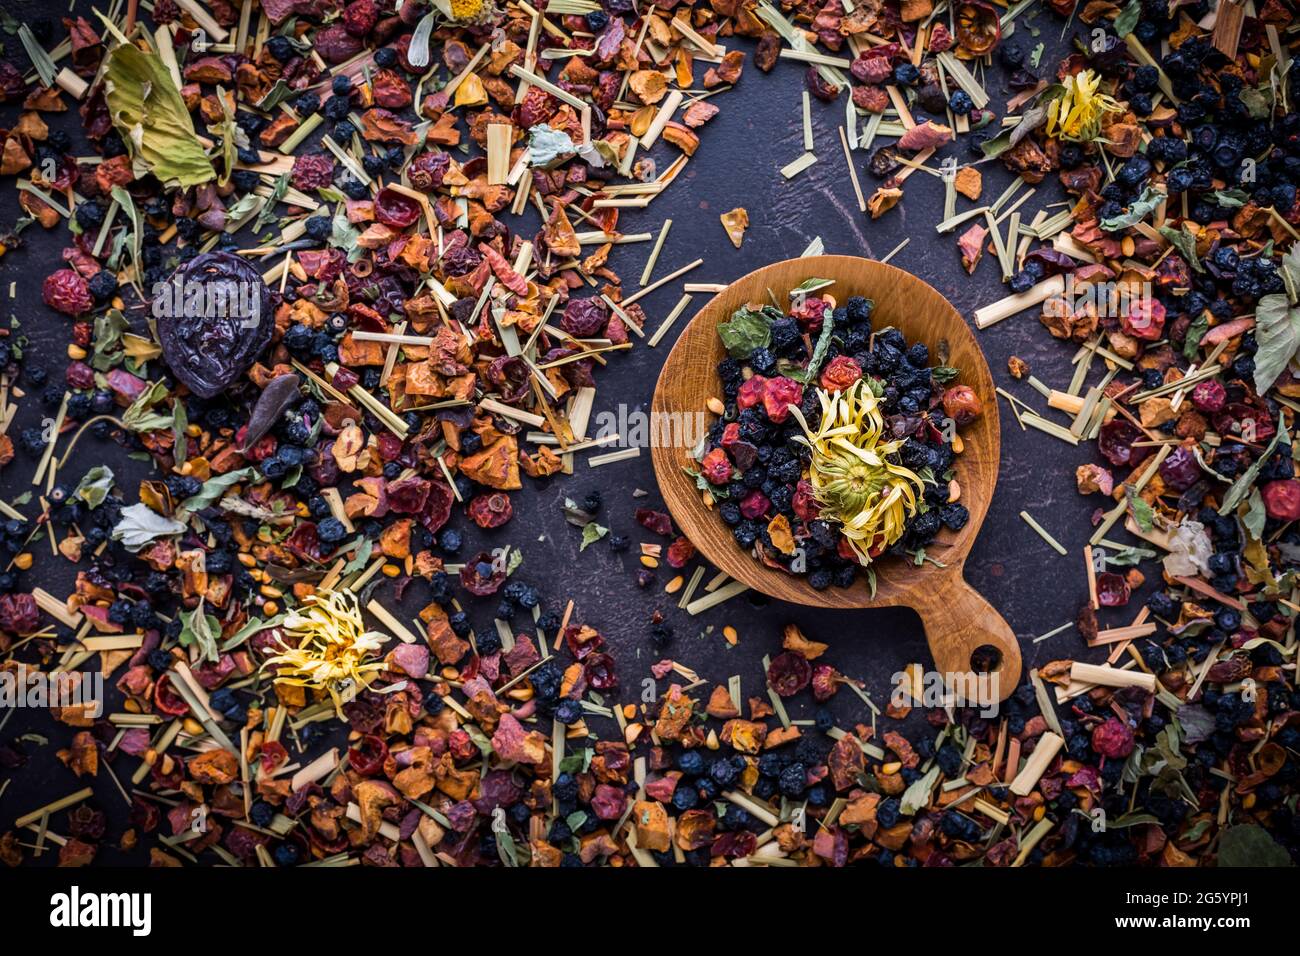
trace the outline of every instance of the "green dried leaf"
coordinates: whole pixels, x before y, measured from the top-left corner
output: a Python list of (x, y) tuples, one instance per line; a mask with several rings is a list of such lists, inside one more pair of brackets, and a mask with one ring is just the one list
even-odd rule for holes
[(733, 312), (729, 322), (721, 323), (718, 327), (718, 333), (732, 358), (746, 358), (759, 348), (765, 348), (771, 343), (770, 323), (775, 318), (779, 318), (777, 311), (769, 306), (765, 306), (761, 309), (753, 310), (743, 307)]
[(1288, 852), (1275, 841), (1266, 830), (1256, 824), (1240, 824), (1226, 829), (1220, 838), (1218, 852), (1218, 866), (1223, 867), (1287, 867), (1292, 866)]
[(1280, 294), (1270, 294), (1260, 298), (1256, 308), (1256, 322), (1255, 335), (1258, 348), (1255, 357), (1254, 382), (1258, 393), (1263, 396), (1286, 368), (1300, 346), (1300, 309), (1291, 308), (1286, 295)]
[(114, 482), (114, 472), (107, 466), (101, 465), (90, 468), (79, 482), (74, 490), (74, 496), (85, 502), (91, 510), (99, 507), (112, 489)]
[(589, 546), (607, 535), (609, 529), (593, 521), (584, 525), (582, 531), (582, 541), (580, 547), (580, 551), (584, 551)]
[[(168, 69), (156, 53), (146, 53), (132, 44), (122, 43), (109, 52), (105, 73), (105, 96), (111, 119), (134, 157), (163, 183), (177, 182), (183, 189), (216, 179), (216, 173), (196, 135), (190, 115)], [(123, 208), (134, 209), (134, 202), (128, 200)]]

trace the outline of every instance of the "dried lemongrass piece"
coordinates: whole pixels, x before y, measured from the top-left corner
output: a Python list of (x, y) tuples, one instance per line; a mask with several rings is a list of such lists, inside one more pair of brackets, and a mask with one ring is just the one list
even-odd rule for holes
[(817, 158), (815, 154), (811, 152), (806, 152), (780, 169), (781, 175), (788, 180), (793, 178), (817, 162)]
[(1064, 743), (1064, 738), (1048, 730), (1039, 738), (1034, 750), (1010, 785), (1011, 792), (1018, 796), (1028, 796), (1033, 790)]

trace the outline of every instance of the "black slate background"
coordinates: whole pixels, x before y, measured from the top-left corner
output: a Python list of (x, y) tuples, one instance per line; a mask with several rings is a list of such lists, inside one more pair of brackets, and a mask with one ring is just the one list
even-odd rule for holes
[[(621, 232), (656, 232), (666, 216), (674, 221), (655, 276), (704, 256), (705, 264), (642, 300), (652, 331), (677, 301), (683, 281), (724, 283), (768, 263), (798, 255), (818, 235), (828, 252), (881, 258), (906, 237), (912, 241), (891, 261), (935, 285), (965, 316), (1006, 293), (990, 254), (972, 277), (961, 267), (953, 233), (939, 237), (933, 228), (942, 216), (943, 192), (939, 178), (917, 172), (906, 182), (904, 202), (875, 222), (858, 212), (836, 130), (844, 118), (844, 98), (830, 105), (812, 101), (817, 164), (789, 182), (778, 170), (803, 152), (800, 104), (804, 69), (782, 60), (771, 74), (761, 74), (749, 60), (738, 87), (712, 99), (722, 110), (701, 132), (702, 146), (677, 181), (645, 210), (623, 210)], [(649, 618), (659, 609), (676, 632), (668, 655), (717, 683), (739, 673), (745, 696), (761, 692), (761, 656), (779, 652), (782, 624), (796, 621), (811, 638), (832, 643), (827, 659), (844, 673), (861, 680), (879, 705), (888, 701), (891, 676), (912, 661), (930, 661), (918, 617), (908, 609), (828, 612), (743, 596), (691, 618), (662, 589), (675, 572), (663, 567), (650, 587), (638, 589), (636, 551), (616, 556), (602, 541), (579, 554), (580, 533), (562, 519), (562, 501), (598, 487), (607, 505), (598, 520), (635, 541), (657, 540), (632, 520), (635, 506), (661, 507), (648, 451), (642, 457), (593, 470), (580, 460), (573, 477), (532, 482), (513, 495), (516, 518), (497, 532), (481, 532), (460, 515), (452, 519), (466, 531), (466, 553), (508, 543), (522, 548), (525, 560), (517, 575), (542, 587), (548, 608), (575, 599), (576, 617), (605, 634), (622, 676), (621, 700), (637, 701), (650, 664), (661, 657), (648, 642)], [(1072, 620), (1087, 594), (1081, 556), (1094, 506), (1073, 491), (1073, 469), (1093, 454), (1034, 431), (1023, 432), (1002, 403), (1002, 460), (998, 491), (967, 565), (967, 579), (998, 608), (1021, 639), (1025, 670), (1051, 660), (1086, 653), (1074, 629), (1035, 645), (1031, 638)], [(42, 364), (61, 381), (70, 321), (42, 306), (39, 283), (59, 262), (67, 231), (26, 229), (24, 250), (0, 257), (0, 303), (12, 282), (17, 294), (3, 307), (19, 319), (29, 342), (27, 364)], [(54, 756), (70, 735), (41, 712), (18, 711), (0, 735), (30, 755), (0, 797), (0, 831), (19, 815), (83, 785)], [(1050, 338), (1032, 314), (1023, 314), (978, 334), (997, 383), (1042, 409), (1044, 402), (1026, 383), (1011, 380), (1005, 365), (1013, 353), (1027, 360), (1040, 380), (1063, 389), (1070, 381), (1072, 348)], [(595, 411), (646, 410), (672, 335), (653, 350), (641, 342), (599, 372)], [(92, 465), (110, 463), (129, 504), (150, 467), (128, 459), (121, 447), (84, 436), (63, 478), (73, 482)], [(1069, 42), (1058, 17), (1043, 12), (1020, 19), (1015, 39), (1028, 50), (1044, 42), (1040, 76), (1054, 70)], [(68, 594), (76, 569), (40, 542), (23, 585)], [(609, 263), (633, 292), (651, 245), (616, 246)], [(22, 451), (0, 476), (0, 494), (8, 501), (29, 489), (36, 461)], [(109, 841), (121, 828), (127, 806), (103, 773), (95, 782), (96, 803), (112, 816)], [(737, 206), (747, 207), (751, 224), (740, 251), (729, 244), (717, 216)], [(858, 697), (844, 691), (831, 705), (842, 727), (870, 718)], [(1070, 550), (1061, 558), (1017, 517), (1027, 509)], [(1011, 180), (999, 163), (985, 163), (983, 203), (993, 200)], [(52, 413), (32, 393), (23, 401), (12, 434)], [(32, 0), (0, 0), (17, 19), (63, 14)], [(1052, 178), (1020, 209), (1026, 222), (1038, 208), (1064, 198)], [(1001, 67), (993, 66), (986, 83), (999, 114), (1009, 94)], [(12, 179), (0, 193), (0, 222), (11, 223), (19, 213)], [(426, 594), (417, 583), (396, 611), (407, 620), (424, 604)], [(27, 67), (18, 37), (0, 34), (4, 55)], [(489, 626), (495, 601), (490, 599), (470, 605), (479, 627)], [(75, 111), (46, 119), (81, 140)], [(867, 195), (877, 184), (865, 170), (867, 153), (853, 154)], [(140, 861), (106, 845), (97, 862)], [(964, 163), (975, 159), (961, 142), (944, 150)], [(677, 153), (662, 142), (654, 151), (662, 169)], [(728, 623), (740, 632), (739, 646), (729, 647), (720, 631)], [(117, 758), (114, 770), (127, 782), (136, 762)], [(533, 210), (519, 230), (530, 237), (539, 225)], [(18, 114), (11, 105), (0, 109), (0, 125), (7, 126)], [(812, 716), (802, 694), (791, 714)], [(728, 40), (751, 51), (749, 40)], [(959, 196), (958, 211), (973, 205)]]

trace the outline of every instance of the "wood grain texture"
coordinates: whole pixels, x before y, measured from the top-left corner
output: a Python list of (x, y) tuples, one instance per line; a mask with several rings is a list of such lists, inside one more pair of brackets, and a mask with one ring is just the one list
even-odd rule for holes
[(970, 520), (958, 534), (944, 531), (926, 551), (946, 567), (886, 559), (876, 562), (877, 590), (873, 598), (864, 581), (846, 589), (814, 590), (805, 579), (765, 567), (736, 544), (729, 528), (704, 503), (693, 479), (684, 472), (691, 448), (652, 447), (652, 458), (661, 493), (675, 521), (705, 557), (721, 571), (772, 597), (800, 605), (840, 608), (910, 606), (921, 615), (937, 670), (948, 675), (969, 672), (972, 651), (989, 644), (1002, 655), (998, 673), (1000, 695), (1006, 697), (1018, 683), (1022, 661), (1015, 635), (996, 610), (964, 581), (963, 566), (989, 507), (997, 479), (1000, 448), (1000, 428), (993, 379), (976, 340), (960, 314), (936, 290), (918, 278), (891, 265), (848, 256), (826, 255), (777, 262), (737, 280), (708, 302), (681, 333), (663, 367), (652, 400), (652, 413), (692, 414), (704, 410), (709, 397), (722, 395), (715, 369), (725, 352), (715, 328), (743, 304), (768, 302), (768, 289), (784, 304), (789, 290), (810, 278), (834, 279), (836, 284), (825, 290), (841, 304), (852, 294), (874, 299), (873, 328), (896, 326), (910, 342), (925, 342), (933, 352), (942, 339), (949, 345), (949, 364), (961, 370), (959, 381), (974, 388), (982, 403), (983, 415), (960, 432), (964, 447), (955, 464), (962, 501), (970, 511)]

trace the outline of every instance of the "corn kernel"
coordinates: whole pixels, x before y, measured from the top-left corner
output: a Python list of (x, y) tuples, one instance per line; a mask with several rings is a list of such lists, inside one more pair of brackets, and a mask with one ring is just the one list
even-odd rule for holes
[(273, 616), (279, 612), (279, 607), (276, 602), (268, 600), (262, 604), (262, 613), (267, 616)]
[(238, 555), (239, 562), (246, 568), (252, 568), (256, 566), (256, 559), (252, 554), (245, 552), (240, 552)]
[(205, 732), (203, 727), (198, 721), (191, 717), (185, 717), (183, 721), (183, 727), (187, 734), (194, 736), (200, 736)]
[(680, 590), (684, 584), (684, 577), (681, 575), (677, 575), (665, 586), (665, 592), (669, 594), (673, 594)]
[(648, 555), (642, 555), (640, 561), (643, 566), (647, 568), (654, 569), (658, 567), (659, 562), (654, 558)]
[(728, 625), (723, 627), (723, 635), (728, 644), (734, 646), (738, 643), (738, 633), (734, 627)]
[(70, 359), (78, 361), (86, 359), (87, 353), (85, 349), (75, 344), (69, 344), (67, 348), (67, 354)]
[(20, 570), (28, 570), (33, 565), (33, 555), (29, 552), (25, 552), (20, 554), (13, 559), (14, 566)]
[(401, 572), (401, 568), (399, 566), (392, 564), (386, 564), (382, 567), (381, 571), (384, 576), (391, 578), (398, 576)]
[(260, 593), (265, 597), (273, 599), (278, 599), (283, 597), (284, 593), (281, 589), (268, 583), (260, 588)]

